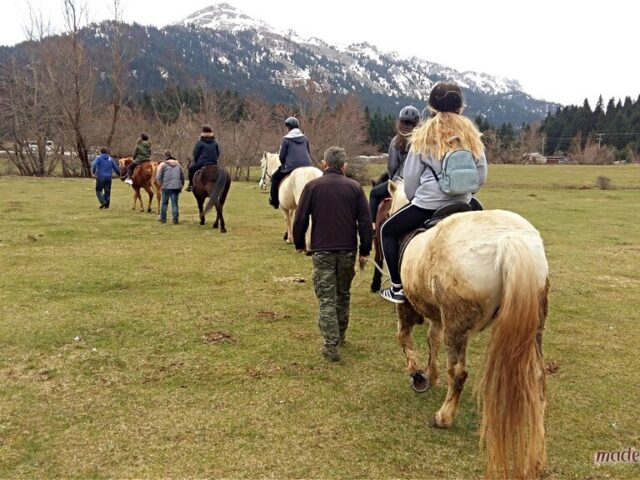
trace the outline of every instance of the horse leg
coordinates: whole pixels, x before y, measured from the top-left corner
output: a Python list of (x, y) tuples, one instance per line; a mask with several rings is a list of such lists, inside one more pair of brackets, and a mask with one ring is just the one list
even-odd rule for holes
[(217, 202), (214, 203), (214, 204), (216, 211), (216, 218), (213, 224), (212, 228), (214, 229), (218, 229), (220, 220), (220, 205), (219, 201)]
[(285, 237), (284, 238), (287, 243), (292, 243), (291, 222), (291, 215), (290, 213), (291, 211), (287, 209), (281, 208), (283, 215), (285, 219), (286, 229)]
[(220, 231), (221, 233), (225, 233), (228, 231), (226, 231), (224, 219), (223, 214), (223, 207), (221, 204), (217, 204), (216, 207), (217, 213), (217, 217), (219, 217), (220, 221)]
[(148, 195), (148, 206), (147, 211), (148, 213), (152, 212), (151, 205), (154, 195), (154, 193), (151, 187), (150, 186), (146, 186), (144, 187)]
[(445, 334), (445, 342), (447, 347), (448, 359), (448, 388), (447, 395), (443, 404), (440, 409), (436, 414), (434, 420), (434, 426), (441, 428), (449, 428), (453, 423), (458, 411), (460, 396), (462, 392), (468, 375), (466, 369), (466, 352), (468, 340), (468, 329), (457, 328), (454, 324), (453, 328), (447, 330)]
[(438, 355), (439, 349), (443, 336), (443, 330), (442, 323), (438, 320), (432, 320), (431, 318), (429, 327), (428, 336), (429, 353), (427, 371), (428, 377), (432, 386), (436, 386), (438, 383)]
[(200, 221), (200, 225), (205, 225), (205, 217), (203, 209), (204, 203), (205, 198), (200, 196), (196, 196), (197, 206), (198, 204), (199, 215)]
[(423, 371), (418, 366), (413, 347), (412, 336), (412, 332), (414, 325), (422, 323), (422, 319), (409, 303), (398, 304), (398, 330), (397, 337), (406, 359), (408, 372), (411, 380), (412, 388), (418, 392), (425, 392), (429, 387), (428, 379), (425, 376)]
[(141, 196), (140, 187), (138, 187), (135, 191), (135, 193), (136, 197), (140, 204), (140, 211), (143, 212), (144, 212), (144, 208), (143, 201)]

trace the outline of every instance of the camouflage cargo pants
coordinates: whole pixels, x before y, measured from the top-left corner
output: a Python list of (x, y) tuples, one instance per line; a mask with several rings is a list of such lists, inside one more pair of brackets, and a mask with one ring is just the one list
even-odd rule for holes
[(313, 278), (315, 293), (319, 303), (319, 327), (324, 339), (324, 346), (329, 349), (337, 349), (340, 337), (344, 336), (349, 323), (350, 289), (355, 273), (356, 252), (350, 251), (338, 251), (336, 252), (317, 252), (313, 254)]

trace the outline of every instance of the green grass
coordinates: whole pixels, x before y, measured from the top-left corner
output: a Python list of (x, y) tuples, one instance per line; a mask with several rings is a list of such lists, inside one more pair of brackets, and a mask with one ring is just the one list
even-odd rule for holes
[[(486, 332), (472, 340), (468, 357), (470, 376), (455, 426), (446, 432), (428, 426), (446, 393), (442, 387), (418, 396), (409, 389), (402, 353), (395, 339), (394, 309), (369, 292), (371, 266), (354, 280), (350, 331), (340, 364), (328, 364), (321, 357), (310, 261), (280, 240), (285, 227), (279, 213), (270, 208), (255, 183), (233, 183), (225, 210), (228, 234), (198, 225), (195, 201), (188, 193), (181, 196), (181, 226), (157, 224), (156, 215), (131, 211), (130, 190), (115, 182), (111, 210), (98, 210), (92, 181), (1, 177), (0, 186), (0, 477), (55, 478), (209, 477), (344, 478), (479, 478), (485, 461), (478, 449), (477, 414), (471, 391), (487, 341)], [(560, 371), (548, 377), (549, 403), (547, 414), (548, 478), (638, 478), (638, 465), (593, 466), (593, 452), (640, 446), (638, 417), (640, 317), (640, 226), (637, 209), (640, 193), (640, 167), (491, 166), (489, 182), (479, 196), (488, 208), (505, 208), (524, 215), (542, 232), (550, 265), (552, 292), (544, 344), (546, 359), (557, 363)], [(601, 175), (611, 178), (615, 190), (579, 189)], [(419, 326), (414, 335), (422, 362), (426, 361), (425, 330)], [(307, 279), (304, 285), (284, 284), (275, 279), (298, 274)]]

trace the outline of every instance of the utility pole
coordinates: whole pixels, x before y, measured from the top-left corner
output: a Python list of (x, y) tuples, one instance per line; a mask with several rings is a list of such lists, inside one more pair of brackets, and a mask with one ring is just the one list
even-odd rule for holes
[(544, 152), (545, 150), (545, 136), (543, 133), (542, 138), (541, 153), (544, 157), (545, 154)]
[(601, 144), (604, 133), (598, 133), (594, 134), (596, 135), (598, 143), (598, 147), (599, 149), (601, 148)]

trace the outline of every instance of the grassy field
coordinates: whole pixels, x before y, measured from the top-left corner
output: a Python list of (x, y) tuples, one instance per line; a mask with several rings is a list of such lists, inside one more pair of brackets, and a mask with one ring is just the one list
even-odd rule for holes
[[(181, 225), (158, 225), (156, 215), (131, 211), (130, 189), (115, 182), (111, 210), (98, 210), (93, 181), (0, 177), (0, 478), (264, 477), (289, 478), (479, 478), (485, 462), (478, 448), (478, 417), (471, 390), (488, 339), (485, 332), (471, 342), (468, 360), (470, 374), (456, 425), (449, 432), (431, 428), (430, 420), (444, 399), (444, 387), (419, 395), (411, 391), (404, 370), (404, 358), (395, 338), (394, 308), (369, 292), (371, 267), (354, 279), (351, 326), (340, 364), (329, 364), (321, 358), (309, 259), (281, 241), (285, 224), (254, 183), (233, 183), (226, 208), (227, 235), (198, 225), (194, 198), (184, 192), (181, 199)], [(542, 232), (550, 265), (552, 291), (544, 344), (546, 359), (559, 367), (548, 379), (547, 441), (550, 479), (639, 478), (640, 465), (593, 466), (595, 450), (639, 449), (640, 339), (640, 167), (491, 166), (489, 182), (479, 196), (488, 208), (510, 209), (524, 215)], [(426, 361), (425, 330), (418, 326), (415, 337), (422, 361)], [(612, 180), (614, 190), (589, 189), (601, 174)], [(278, 280), (296, 274), (308, 280), (303, 284), (289, 284)]]

